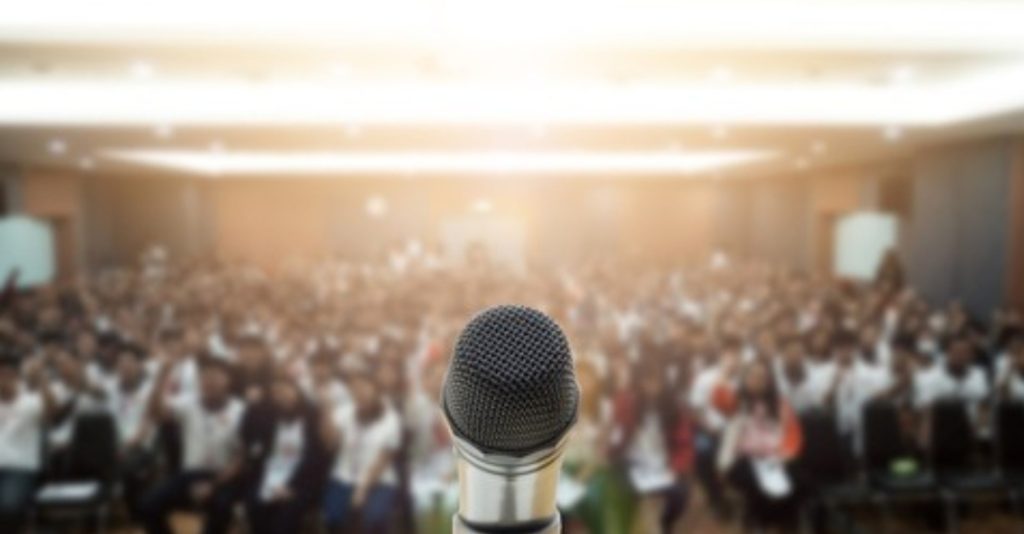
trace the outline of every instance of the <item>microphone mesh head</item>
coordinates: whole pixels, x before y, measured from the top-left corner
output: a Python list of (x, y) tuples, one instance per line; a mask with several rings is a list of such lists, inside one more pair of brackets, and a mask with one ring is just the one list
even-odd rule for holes
[(575, 421), (579, 396), (569, 345), (560, 328), (543, 313), (526, 307), (505, 305), (491, 308), (477, 315), (464, 329), (457, 340), (443, 389), (442, 404), (453, 433), (484, 452), (514, 455), (526, 455), (557, 443)]

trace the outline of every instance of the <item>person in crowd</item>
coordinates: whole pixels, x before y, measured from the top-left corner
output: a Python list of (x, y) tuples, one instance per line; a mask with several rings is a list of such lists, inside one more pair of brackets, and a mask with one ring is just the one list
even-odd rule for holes
[(802, 431), (795, 413), (777, 389), (769, 363), (759, 360), (746, 365), (742, 371), (738, 391), (734, 394), (724, 393), (718, 396), (718, 401), (731, 417), (722, 439), (717, 466), (743, 497), (745, 504), (745, 520), (756, 527), (771, 526), (794, 526), (799, 504), (799, 487), (792, 466), (803, 445)]
[(118, 352), (116, 368), (116, 381), (108, 383), (103, 395), (107, 410), (114, 418), (118, 436), (121, 477), (125, 490), (125, 500), (132, 517), (138, 517), (138, 499), (150, 476), (155, 459), (154, 448), (155, 427), (148, 413), (149, 400), (152, 395), (153, 381), (146, 371), (144, 350), (136, 344), (124, 343)]
[(633, 388), (614, 400), (614, 419), (623, 431), (615, 453), (625, 462), (631, 487), (640, 499), (639, 505), (642, 510), (661, 509), (657, 523), (661, 532), (668, 533), (686, 510), (689, 497), (689, 478), (694, 462), (693, 423), (688, 410), (667, 383), (667, 377), (661, 371), (662, 365), (649, 360), (635, 375)]
[(559, 504), (563, 512), (563, 521), (568, 532), (612, 533), (629, 531), (633, 515), (631, 497), (621, 481), (610, 467), (608, 456), (609, 438), (606, 430), (612, 426), (612, 406), (597, 367), (593, 362), (585, 361), (577, 363), (577, 378), (582, 392), (578, 420), (572, 431), (564, 457), (563, 477), (565, 486), (562, 490), (563, 497)]
[(240, 426), (245, 406), (243, 401), (231, 395), (231, 369), (228, 364), (211, 355), (200, 356), (200, 387), (198, 396), (180, 394), (168, 399), (168, 380), (176, 361), (175, 355), (165, 355), (147, 406), (154, 421), (169, 418), (176, 420), (180, 426), (183, 443), (183, 469), (161, 481), (142, 498), (140, 509), (146, 531), (150, 534), (170, 533), (168, 521), (171, 512), (184, 508), (199, 508), (204, 515), (204, 534), (220, 534), (226, 532), (230, 524), (232, 509), (238, 498), (238, 475), (243, 461), (240, 445)]
[(249, 403), (258, 403), (268, 394), (274, 371), (273, 361), (265, 340), (259, 335), (255, 333), (246, 333), (241, 335), (234, 346), (235, 350), (236, 365), (232, 374), (232, 390), (235, 396)]
[(12, 355), (3, 355), (0, 359), (0, 530), (7, 532), (17, 532), (22, 528), (26, 513), (32, 500), (42, 465), (42, 449), (45, 425), (52, 412), (54, 403), (49, 386), (46, 382), (44, 362), (41, 358), (30, 359), (24, 366), (25, 379), (22, 378), (20, 361)]
[(732, 387), (740, 364), (737, 342), (729, 339), (723, 346), (716, 363), (700, 371), (695, 377), (689, 390), (688, 402), (696, 423), (695, 447), (696, 451), (695, 469), (697, 477), (707, 496), (714, 512), (721, 518), (727, 517), (730, 512), (715, 467), (722, 432), (726, 426), (727, 418), (714, 403), (714, 394), (716, 390)]
[(859, 350), (857, 337), (849, 331), (843, 330), (836, 333), (833, 343), (835, 364), (831, 372), (825, 403), (834, 413), (840, 434), (844, 437), (844, 442), (855, 451), (861, 451), (862, 435), (861, 417), (864, 406), (884, 392), (891, 380), (888, 368), (868, 360)]
[(323, 408), (343, 406), (351, 402), (351, 395), (344, 381), (341, 377), (337, 366), (341, 355), (336, 351), (321, 349), (311, 357), (300, 378), (300, 384), (304, 392), (308, 397), (320, 400)]
[(1018, 331), (1010, 335), (1005, 344), (1005, 350), (997, 363), (997, 381), (998, 387), (997, 392), (998, 398), (1005, 402), (1024, 402), (1024, 332)]
[(794, 336), (785, 341), (781, 357), (773, 362), (777, 382), (781, 394), (788, 399), (792, 407), (799, 413), (823, 408), (831, 385), (831, 367), (821, 365), (813, 367), (808, 365), (804, 338), (800, 336)]
[(269, 399), (248, 407), (242, 431), (242, 448), (245, 452), (242, 480), (244, 497), (246, 501), (250, 531), (256, 534), (281, 534), (299, 531), (305, 513), (314, 507), (321, 495), (319, 489), (324, 486), (329, 461), (320, 430), (321, 417), (315, 403), (305, 397), (295, 379), (284, 370), (278, 370), (271, 383)]
[(423, 364), (416, 376), (422, 376), (421, 380), (413, 380), (411, 390), (406, 401), (403, 415), (409, 439), (410, 488), (419, 532), (441, 534), (451, 531), (451, 520), (457, 500), (456, 473), (451, 441), (445, 417), (439, 404), (446, 366), (439, 353), (433, 353)]
[(88, 381), (82, 360), (66, 350), (58, 350), (52, 357), (54, 376), (51, 382), (51, 390), (54, 401), (53, 414), (50, 422), (47, 440), (47, 452), (48, 456), (47, 475), (52, 478), (59, 479), (66, 475), (69, 465), (70, 447), (75, 421), (79, 413), (104, 411), (106, 393)]
[(398, 477), (395, 460), (402, 438), (402, 427), (399, 415), (383, 397), (381, 388), (367, 369), (352, 369), (348, 376), (353, 402), (339, 407), (332, 413), (326, 413), (320, 425), (324, 442), (336, 451), (336, 458), (324, 496), (323, 505), (325, 524), (330, 532), (364, 532), (369, 534), (389, 532), (392, 528), (390, 521), (397, 497)]
[(986, 422), (990, 398), (991, 388), (984, 368), (975, 363), (975, 350), (971, 341), (963, 337), (956, 337), (948, 342), (944, 362), (938, 363), (920, 374), (916, 386), (917, 397), (916, 402), (919, 409), (925, 410), (939, 400), (959, 400), (965, 403), (978, 435), (984, 435), (988, 430)]

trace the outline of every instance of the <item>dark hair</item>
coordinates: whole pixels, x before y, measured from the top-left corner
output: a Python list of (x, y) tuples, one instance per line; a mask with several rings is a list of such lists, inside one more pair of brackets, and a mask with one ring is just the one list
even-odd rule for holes
[[(746, 365), (743, 370), (739, 384), (738, 390), (739, 406), (741, 410), (749, 410), (760, 401), (765, 404), (769, 414), (774, 418), (778, 418), (779, 412), (780, 397), (771, 366), (764, 360), (754, 360)], [(767, 384), (766, 391), (761, 394), (757, 395), (747, 389), (746, 382), (747, 376), (755, 366), (760, 366), (764, 368), (767, 376)]]
[(905, 352), (916, 353), (917, 349), (916, 337), (907, 333), (901, 333), (895, 337), (892, 343), (892, 348), (896, 350), (900, 350)]
[(101, 332), (97, 337), (97, 344), (102, 349), (108, 349), (116, 346), (120, 343), (120, 339), (119, 335), (111, 331)]
[(742, 350), (743, 344), (740, 338), (734, 335), (728, 335), (723, 337), (719, 345), (719, 347), (722, 352), (730, 351), (737, 352)]
[(178, 341), (184, 338), (184, 331), (179, 325), (171, 325), (161, 329), (159, 333), (159, 339), (162, 341)]
[(42, 344), (62, 344), (66, 342), (66, 337), (63, 331), (53, 328), (48, 328), (37, 333), (37, 340)]
[(0, 355), (0, 369), (12, 369), (16, 371), (20, 369), (21, 360), (12, 354), (8, 353), (3, 353), (5, 354)]
[(138, 344), (131, 342), (120, 343), (117, 352), (118, 357), (126, 353), (128, 354), (137, 360), (143, 360), (146, 356), (146, 352), (145, 348)]
[(803, 336), (799, 335), (792, 335), (786, 336), (780, 345), (783, 349), (788, 347), (793, 344), (797, 344), (803, 352), (807, 352), (809, 343), (807, 339)]
[(831, 340), (833, 348), (838, 348), (843, 347), (845, 348), (858, 346), (859, 342), (858, 337), (852, 332), (844, 328), (835, 332)]
[(261, 335), (251, 332), (245, 332), (236, 336), (236, 344), (240, 347), (244, 346), (263, 347), (266, 345), (265, 340)]
[(229, 375), (231, 374), (232, 367), (230, 363), (203, 350), (197, 357), (197, 363), (201, 373), (210, 370), (219, 370)]

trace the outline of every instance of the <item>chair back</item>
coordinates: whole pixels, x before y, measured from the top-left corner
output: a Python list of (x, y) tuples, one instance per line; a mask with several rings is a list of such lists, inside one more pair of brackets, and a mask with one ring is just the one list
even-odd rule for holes
[(967, 470), (970, 466), (972, 456), (976, 449), (975, 435), (966, 406), (961, 400), (939, 400), (931, 407), (931, 424), (929, 442), (933, 466), (937, 472), (951, 472)]
[(999, 467), (1004, 473), (1024, 476), (1024, 404), (1017, 402), (999, 403), (996, 408), (995, 417), (995, 447), (996, 459)]
[(913, 449), (904, 438), (900, 421), (898, 409), (893, 403), (883, 400), (877, 400), (867, 404), (863, 409), (863, 444), (865, 468), (870, 472), (888, 471), (893, 460), (913, 454)]
[(72, 435), (69, 471), (70, 478), (74, 480), (98, 480), (105, 483), (113, 481), (117, 472), (118, 446), (116, 426), (112, 416), (106, 413), (91, 413), (89, 414), (80, 414), (76, 419)]
[(833, 414), (822, 410), (811, 410), (803, 413), (800, 417), (804, 439), (804, 446), (800, 456), (796, 461), (796, 466), (805, 480), (814, 486), (823, 486), (840, 483), (847, 479), (852, 470), (848, 446), (844, 443), (837, 429), (837, 423)]

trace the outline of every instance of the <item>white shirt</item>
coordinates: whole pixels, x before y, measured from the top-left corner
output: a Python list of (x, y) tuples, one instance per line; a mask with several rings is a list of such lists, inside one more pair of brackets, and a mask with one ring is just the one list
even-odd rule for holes
[(177, 418), (181, 424), (184, 454), (183, 468), (187, 470), (211, 470), (215, 471), (225, 468), (233, 458), (240, 445), (239, 428), (244, 409), (244, 402), (231, 397), (218, 411), (210, 411), (205, 408), (198, 396), (184, 395), (176, 397), (167, 403), (167, 407)]
[(1024, 402), (1024, 379), (1019, 372), (1013, 372), (1009, 379), (1009, 384), (1007, 389), (1008, 399), (1015, 402)]
[(826, 365), (818, 365), (812, 366), (804, 363), (804, 378), (800, 383), (792, 384), (785, 372), (785, 364), (776, 359), (775, 370), (776, 377), (780, 393), (785, 397), (796, 412), (800, 412), (823, 407), (834, 373), (834, 367)]
[(104, 412), (107, 408), (105, 401), (92, 395), (72, 390), (62, 381), (58, 380), (51, 385), (50, 390), (58, 409), (62, 411), (66, 410), (66, 415), (61, 421), (53, 423), (49, 426), (48, 441), (51, 449), (59, 449), (69, 445), (73, 436), (74, 423), (78, 414), (94, 412)]
[[(332, 379), (325, 385), (327, 400), (330, 408), (334, 409), (351, 403), (351, 395), (346, 385), (341, 381), (336, 379)], [(320, 401), (319, 396), (321, 393), (307, 370), (301, 375), (302, 377), (300, 384), (302, 389), (309, 398)]]
[(926, 407), (938, 400), (952, 398), (965, 401), (970, 406), (975, 405), (986, 399), (989, 393), (989, 385), (983, 369), (973, 365), (969, 367), (964, 377), (959, 380), (949, 373), (946, 366), (942, 364), (936, 364), (918, 373), (915, 377), (915, 388), (917, 396), (915, 404), (919, 407)]
[(115, 386), (118, 381), (117, 373), (112, 369), (108, 369), (94, 362), (90, 362), (86, 368), (86, 378), (92, 385), (102, 391), (106, 391)]
[(262, 500), (269, 500), (276, 490), (286, 487), (300, 463), (304, 446), (305, 436), (302, 417), (290, 422), (279, 422), (276, 429), (273, 447), (267, 459), (261, 485), (260, 496)]
[[(385, 407), (380, 417), (366, 425), (360, 423), (356, 415), (356, 408), (353, 403), (337, 409), (333, 417), (335, 425), (341, 434), (341, 446), (334, 467), (332, 475), (334, 479), (357, 486), (367, 477), (372, 466), (382, 454), (396, 451), (400, 445), (401, 435), (401, 424), (399, 416), (391, 407)], [(397, 485), (398, 479), (394, 466), (389, 464), (379, 476), (378, 483), (392, 486)]]
[(963, 401), (966, 405), (969, 416), (976, 427), (976, 432), (980, 435), (986, 435), (990, 428), (979, 428), (979, 413), (981, 403), (989, 397), (990, 387), (984, 369), (974, 365), (969, 366), (965, 376), (959, 380), (948, 372), (946, 365), (938, 362), (927, 369), (920, 372), (915, 376), (915, 405), (919, 408), (931, 406), (935, 401), (943, 399), (957, 399)]
[(650, 472), (669, 471), (669, 459), (666, 447), (666, 439), (658, 415), (655, 411), (648, 411), (641, 420), (636, 430), (628, 450), (627, 455), (631, 466), (640, 470)]
[(194, 357), (189, 357), (184, 359), (171, 370), (171, 374), (169, 378), (169, 385), (170, 391), (176, 395), (180, 394), (185, 395), (198, 395), (199, 385), (199, 367)]
[(43, 432), (43, 419), (44, 405), (40, 394), (20, 390), (11, 402), (0, 401), (0, 469), (15, 469), (33, 471), (39, 470), (41, 463), (41, 443)]
[[(109, 385), (106, 391), (107, 407), (115, 420), (118, 431), (120, 444), (124, 444), (136, 437), (148, 422), (148, 405), (153, 386), (152, 380), (143, 379), (141, 383), (131, 391), (124, 391), (118, 381)], [(151, 426), (141, 436), (140, 444), (145, 446), (149, 444), (154, 436), (153, 427)]]
[(700, 416), (709, 430), (716, 431), (724, 428), (726, 421), (725, 417), (713, 406), (712, 397), (715, 388), (720, 382), (720, 371), (716, 366), (699, 371), (694, 380), (689, 395), (689, 404)]
[[(855, 450), (860, 451), (862, 430), (862, 414), (864, 406), (872, 399), (889, 387), (891, 380), (888, 368), (870, 364), (859, 358), (844, 371), (840, 371), (837, 367), (834, 372), (843, 372), (836, 387), (834, 405), (838, 427), (841, 433), (852, 436)], [(830, 376), (830, 381), (835, 379)]]
[(1009, 357), (1004, 354), (998, 358), (996, 368), (996, 383), (1001, 386), (1008, 383), (1007, 392), (1008, 396), (1007, 400), (1018, 402), (1024, 402), (1024, 377), (1014, 369)]

